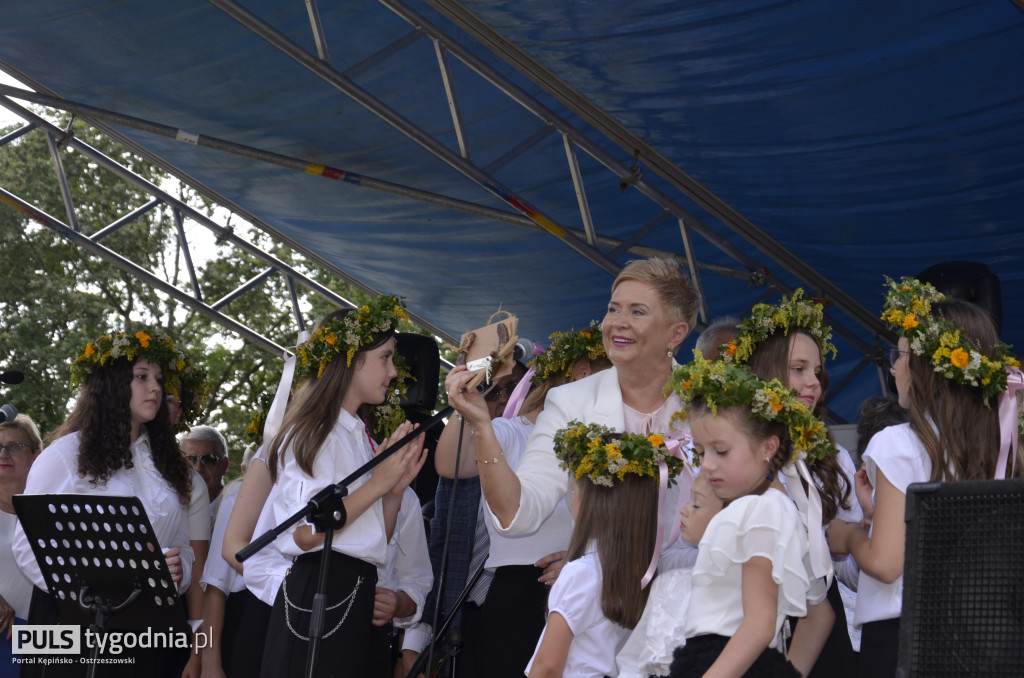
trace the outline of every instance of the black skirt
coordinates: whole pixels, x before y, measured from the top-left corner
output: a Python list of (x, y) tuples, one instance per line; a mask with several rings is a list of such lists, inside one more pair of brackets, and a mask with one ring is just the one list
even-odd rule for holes
[[(370, 563), (336, 552), (332, 552), (327, 580), (326, 607), (322, 638), (319, 644), (315, 674), (318, 678), (365, 676), (377, 576), (376, 567)], [(285, 578), (270, 615), (260, 675), (265, 678), (300, 677), (306, 676), (306, 662), (309, 643), (310, 612), (317, 584), (322, 552), (318, 551), (297, 557)]]
[[(98, 654), (99, 662), (109, 661), (115, 663), (101, 663), (96, 666), (95, 676), (120, 677), (152, 676), (156, 678), (180, 678), (191, 652), (191, 648), (155, 648), (123, 647), (119, 653), (112, 653), (108, 644), (107, 650)], [(52, 660), (55, 655), (39, 655), (33, 664), (23, 663), (19, 675), (23, 678), (77, 678), (86, 676), (89, 666), (79, 658), (90, 658), (90, 650), (86, 648), (85, 627), (81, 627), (81, 642), (82, 650), (80, 655), (61, 655), (74, 661), (66, 664), (44, 664), (39, 662)], [(59, 607), (56, 598), (36, 586), (32, 596), (28, 624), (58, 624)], [(111, 629), (108, 633), (118, 633), (117, 629)]]
[[(701, 678), (720, 655), (730, 638), (717, 635), (702, 635), (687, 639), (685, 646), (676, 648), (670, 670), (670, 678)], [(800, 673), (779, 651), (767, 647), (758, 657), (747, 672), (743, 674), (745, 678), (801, 678)]]

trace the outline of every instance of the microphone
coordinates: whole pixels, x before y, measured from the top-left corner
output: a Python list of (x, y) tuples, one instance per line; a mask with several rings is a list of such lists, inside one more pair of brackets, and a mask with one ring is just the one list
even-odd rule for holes
[(20, 371), (13, 370), (11, 371), (7, 371), (0, 373), (0, 382), (11, 384), (17, 384), (24, 381), (24, 374)]
[(0, 409), (0, 423), (2, 423), (13, 420), (18, 414), (16, 409), (13, 405), (5, 404)]
[(524, 364), (532, 360), (536, 355), (536, 344), (531, 340), (519, 336), (513, 350), (513, 359)]

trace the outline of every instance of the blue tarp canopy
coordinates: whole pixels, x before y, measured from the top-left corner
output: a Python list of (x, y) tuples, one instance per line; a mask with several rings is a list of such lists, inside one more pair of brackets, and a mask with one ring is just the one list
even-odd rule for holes
[[(1011, 312), (1024, 287), (1020, 263), (1024, 247), (1024, 11), (1011, 0), (943, 0), (931, 3), (766, 1), (568, 0), (353, 0), (348, 2), (76, 0), (5, 3), (0, 20), (0, 67), (42, 93), (179, 130), (172, 137), (98, 117), (147, 156), (275, 235), (368, 289), (404, 295), (415, 314), (446, 337), (479, 326), (499, 307), (519, 315), (521, 335), (536, 338), (602, 317), (614, 271), (629, 259), (660, 252), (673, 254), (694, 272), (706, 302), (702, 320), (746, 312), (750, 305), (801, 285), (826, 302), (840, 338), (838, 361), (829, 365), (833, 383), (844, 386), (831, 407), (850, 420), (860, 399), (880, 391), (878, 371), (868, 356), (879, 339), (883, 276), (912, 275), (937, 262), (960, 259), (985, 263), (1002, 281), (1005, 340), (1024, 347), (1024, 323)], [(195, 143), (197, 134), (251, 150), (245, 155)]]

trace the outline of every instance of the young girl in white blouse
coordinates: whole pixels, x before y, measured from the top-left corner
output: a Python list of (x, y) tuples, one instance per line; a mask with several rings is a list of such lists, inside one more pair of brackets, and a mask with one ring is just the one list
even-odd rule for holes
[(548, 620), (535, 653), (526, 670), (530, 678), (593, 678), (617, 674), (616, 655), (641, 617), (650, 590), (647, 586), (659, 548), (659, 478), (666, 484), (684, 468), (683, 460), (668, 453), (662, 435), (618, 434), (601, 425), (573, 421), (554, 435), (555, 454), (575, 479), (571, 504), (576, 521), (568, 549), (568, 560), (551, 589), (548, 600)]
[[(272, 525), (281, 522), (306, 506), (310, 499), (326, 487), (342, 480), (373, 457), (375, 449), (359, 413), (363, 406), (379, 406), (374, 418), (391, 427), (403, 417), (392, 382), (396, 378), (394, 337), (399, 318), (407, 317), (399, 299), (383, 295), (356, 309), (331, 313), (297, 351), (296, 382), (301, 383), (290, 402), (279, 432), (269, 443), (268, 467), (277, 477), (276, 494), (263, 510), (272, 512)], [(426, 456), (420, 436), (351, 484), (343, 500), (347, 521), (333, 534), (326, 594), (326, 610), (316, 667), (316, 676), (365, 676), (368, 640), (373, 614), (377, 567), (385, 565), (387, 544), (395, 526), (403, 491), (421, 467)], [(275, 600), (268, 629), (261, 675), (269, 677), (305, 675), (312, 601), (316, 592), (324, 535), (302, 520), (277, 538), (273, 545), (283, 556), (295, 558)], [(381, 443), (381, 450), (413, 430), (406, 421)]]
[[(746, 368), (721, 361), (710, 363), (695, 351), (695, 361), (675, 369), (670, 385), (689, 408), (679, 415), (688, 418), (702, 475), (727, 506), (710, 521), (700, 541), (692, 581), (693, 589), (684, 625), (685, 645), (676, 650), (669, 674), (675, 678), (695, 676), (801, 676), (796, 667), (783, 655), (781, 632), (786, 616), (803, 617), (809, 604), (818, 604), (825, 598), (825, 581), (812, 579), (809, 570), (806, 516), (802, 516), (779, 480), (779, 472), (799, 454), (810, 464), (835, 452), (824, 427), (790, 389), (777, 380), (762, 382)], [(825, 638), (820, 636), (814, 648), (793, 648), (814, 662)]]
[(904, 558), (906, 489), (913, 482), (975, 480), (1020, 476), (1024, 467), (1011, 443), (1016, 423), (1007, 430), (1000, 429), (999, 410), (1007, 405), (1012, 415), (1017, 401), (1007, 392), (1007, 369), (1019, 369), (1020, 364), (1000, 341), (991, 320), (983, 310), (966, 302), (948, 299), (929, 284), (907, 277), (898, 282), (889, 280), (886, 307), (881, 317), (901, 336), (891, 358), (900, 404), (909, 410), (910, 422), (891, 426), (875, 434), (864, 453), (864, 467), (856, 479), (858, 497), (873, 495), (873, 502), (864, 501), (865, 517), (872, 521), (869, 533), (858, 523), (834, 520), (826, 533), (833, 553), (852, 554), (860, 568), (855, 620), (862, 628), (860, 676), (892, 676), (896, 672)]
[[(191, 581), (192, 552), (189, 546), (188, 506), (192, 490), (193, 473), (175, 441), (165, 400), (164, 379), (176, 379), (188, 362), (169, 337), (160, 332), (108, 333), (87, 345), (71, 365), (71, 384), (82, 385), (74, 409), (62, 426), (50, 436), (50, 445), (39, 454), (28, 475), (24, 494), (70, 493), (106, 496), (135, 496), (141, 501), (158, 541), (164, 549), (168, 571), (182, 594)], [(37, 587), (33, 595), (29, 624), (57, 623), (57, 599), (49, 594), (26, 535), (19, 524), (15, 533), (13, 548), (19, 567)], [(136, 649), (133, 664), (121, 673), (112, 666), (113, 675), (180, 675), (189, 653), (164, 649)], [(85, 665), (77, 664), (71, 667), (45, 667), (50, 675), (85, 675)]]

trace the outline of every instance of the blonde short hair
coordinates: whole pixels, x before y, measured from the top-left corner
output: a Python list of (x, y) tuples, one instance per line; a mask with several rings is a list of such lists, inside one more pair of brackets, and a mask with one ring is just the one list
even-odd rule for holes
[(692, 287), (686, 275), (673, 260), (662, 258), (629, 261), (613, 282), (612, 293), (623, 282), (630, 280), (645, 283), (653, 288), (672, 322), (686, 322), (691, 329), (695, 326), (699, 305), (699, 297)]

